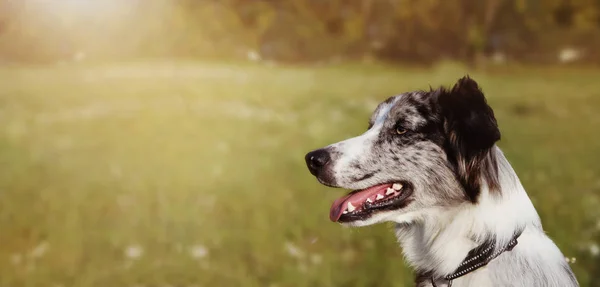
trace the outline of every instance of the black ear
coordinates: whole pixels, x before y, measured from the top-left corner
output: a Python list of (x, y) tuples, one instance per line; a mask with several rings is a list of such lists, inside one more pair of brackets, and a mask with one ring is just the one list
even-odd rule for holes
[(497, 189), (498, 183), (497, 167), (495, 157), (491, 149), (500, 138), (500, 132), (492, 109), (488, 105), (483, 93), (476, 82), (467, 76), (458, 80), (451, 90), (441, 90), (438, 100), (444, 120), (444, 128), (447, 138), (445, 146), (450, 161), (455, 165), (457, 174), (470, 200), (475, 202), (480, 191), (482, 178), (491, 190)]

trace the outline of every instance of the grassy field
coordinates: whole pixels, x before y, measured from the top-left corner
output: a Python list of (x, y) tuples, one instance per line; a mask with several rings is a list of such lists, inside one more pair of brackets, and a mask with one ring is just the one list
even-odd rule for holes
[[(302, 158), (308, 150), (361, 133), (367, 127), (367, 116), (381, 99), (405, 91), (452, 83), (467, 72), (456, 65), (440, 65), (430, 70), (352, 65), (333, 67), (278, 67), (188, 62), (46, 67), (0, 67), (0, 287), (27, 286), (269, 286), (411, 286), (412, 275), (405, 265), (389, 226), (383, 225), (358, 229), (346, 229), (327, 220), (330, 203), (342, 193), (319, 185), (306, 169)], [(481, 84), (497, 116), (503, 135), (500, 145), (519, 174), (543, 220), (545, 229), (569, 258), (582, 286), (600, 286), (600, 267), (600, 149), (600, 71), (565, 68), (512, 68), (501, 71), (470, 74)]]

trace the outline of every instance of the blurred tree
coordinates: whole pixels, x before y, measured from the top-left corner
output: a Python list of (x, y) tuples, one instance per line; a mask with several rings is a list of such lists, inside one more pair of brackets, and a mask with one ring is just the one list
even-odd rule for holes
[(0, 0), (0, 55), (6, 58), (57, 59), (81, 49), (98, 57), (114, 58), (133, 57), (244, 57), (251, 51), (257, 51), (263, 58), (281, 61), (317, 61), (338, 58), (366, 59), (377, 58), (386, 61), (432, 63), (442, 59), (457, 59), (477, 65), (494, 53), (504, 53), (512, 60), (542, 62), (556, 61), (557, 52), (565, 47), (575, 47), (584, 51), (586, 57), (600, 61), (600, 56), (596, 56), (600, 50), (600, 0), (367, 0), (361, 1), (323, 0), (171, 0), (122, 1), (108, 0), (99, 3), (113, 3), (113, 10), (101, 12), (96, 9), (41, 9), (43, 2)]

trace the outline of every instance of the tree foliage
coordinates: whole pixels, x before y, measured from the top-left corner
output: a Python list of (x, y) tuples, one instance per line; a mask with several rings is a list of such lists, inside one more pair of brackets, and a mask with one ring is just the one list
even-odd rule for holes
[[(0, 59), (53, 59), (81, 51), (98, 58), (163, 56), (168, 57), (239, 57), (256, 50), (263, 58), (284, 61), (310, 61), (337, 58), (377, 58), (390, 61), (429, 63), (442, 59), (455, 59), (473, 62), (480, 58), (500, 51), (519, 61), (548, 61), (554, 58), (559, 49), (572, 46), (585, 50), (591, 59), (599, 60), (600, 42), (600, 0), (367, 0), (361, 1), (323, 0), (170, 0), (125, 1), (109, 0), (96, 2), (108, 3), (105, 10), (86, 7), (73, 8), (59, 2), (27, 0), (18, 1), (0, 0)], [(65, 3), (76, 2), (96, 3), (94, 1), (78, 1), (66, 0)]]

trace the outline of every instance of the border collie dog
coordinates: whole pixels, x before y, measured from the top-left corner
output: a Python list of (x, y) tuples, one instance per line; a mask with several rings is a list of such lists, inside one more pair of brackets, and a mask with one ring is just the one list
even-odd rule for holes
[(578, 286), (578, 282), (560, 250), (544, 233), (539, 216), (510, 164), (496, 145), (501, 136), (494, 115), (477, 83), (467, 76), (461, 79), (451, 88), (410, 92), (391, 97), (377, 106), (370, 119), (368, 130), (363, 134), (308, 153), (305, 159), (311, 173), (324, 185), (355, 190), (333, 202), (330, 212), (330, 220), (349, 226), (365, 226), (387, 221), (395, 223), (395, 232), (407, 261), (416, 271), (416, 287), (464, 286), (563, 287)]

